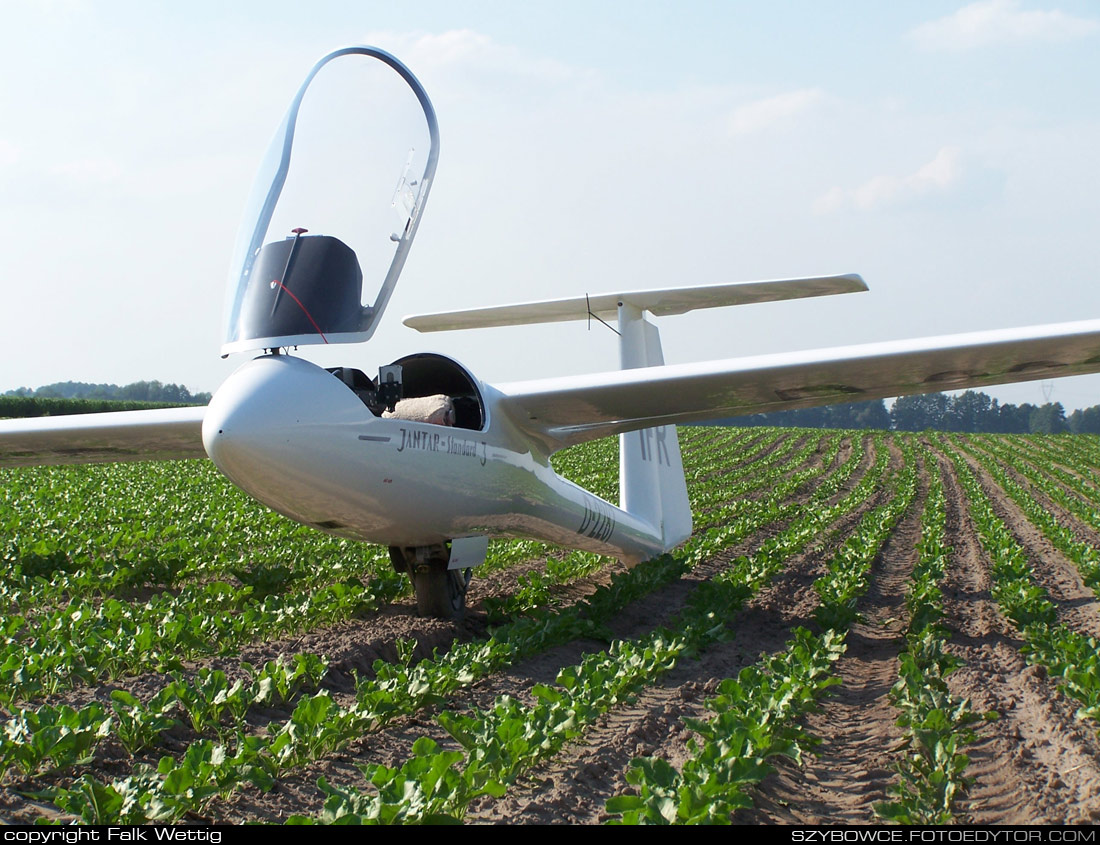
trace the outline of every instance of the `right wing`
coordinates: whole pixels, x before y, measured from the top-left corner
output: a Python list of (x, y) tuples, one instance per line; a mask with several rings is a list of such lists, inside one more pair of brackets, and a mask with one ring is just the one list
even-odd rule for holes
[(696, 422), (757, 413), (1100, 372), (1100, 319), (1071, 323), (859, 345), (509, 383), (495, 386), (502, 396), (499, 405), (520, 429), (543, 442), (549, 451), (609, 435), (663, 425)]
[(0, 420), (0, 466), (24, 466), (206, 457), (200, 433), (206, 406), (186, 407)]

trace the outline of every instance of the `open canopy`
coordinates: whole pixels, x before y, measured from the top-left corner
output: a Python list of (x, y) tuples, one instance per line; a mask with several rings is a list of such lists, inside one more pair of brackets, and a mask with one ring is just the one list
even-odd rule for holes
[[(254, 183), (238, 235), (228, 281), (223, 354), (259, 348), (364, 341), (371, 337), (401, 272), (433, 180), (438, 153), (438, 132), (434, 110), (422, 86), (403, 64), (384, 51), (370, 47), (348, 47), (326, 55), (309, 72), (275, 134)], [(364, 282), (369, 296), (375, 285), (380, 285), (373, 301), (364, 301)]]

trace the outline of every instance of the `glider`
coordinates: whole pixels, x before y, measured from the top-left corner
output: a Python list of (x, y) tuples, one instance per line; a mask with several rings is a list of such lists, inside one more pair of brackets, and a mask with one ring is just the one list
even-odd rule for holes
[[(1100, 320), (665, 366), (655, 319), (701, 309), (866, 291), (863, 279), (854, 274), (603, 294), (406, 317), (405, 326), (424, 332), (590, 319), (615, 322), (620, 339), (619, 371), (490, 385), (449, 357), (429, 353), (404, 356), (370, 374), (354, 366), (322, 368), (292, 353), (302, 345), (369, 341), (382, 317), (415, 236), (433, 180), (438, 156), (438, 130), (432, 105), (420, 83), (398, 59), (374, 47), (349, 47), (328, 54), (315, 65), (298, 91), (262, 165), (240, 231), (230, 274), (223, 353), (254, 355), (226, 380), (207, 407), (0, 421), (0, 466), (209, 457), (229, 479), (265, 505), (299, 522), (340, 536), (389, 546), (393, 565), (413, 579), (420, 614), (451, 618), (462, 614), (471, 568), (484, 560), (490, 537), (528, 537), (637, 562), (671, 550), (691, 535), (692, 523), (675, 425), (722, 417), (1098, 372), (1100, 368)], [(344, 79), (332, 71), (365, 62), (381, 66), (415, 107), (426, 149), (422, 168), (413, 169), (417, 149), (392, 151), (405, 165), (388, 207), (399, 215), (389, 235), (325, 218), (319, 226), (288, 182), (301, 112), (317, 79), (335, 80), (328, 93), (344, 93)], [(613, 504), (554, 474), (549, 457), (564, 447), (615, 434), (620, 436), (620, 502)], [(363, 304), (363, 278), (382, 279), (372, 303)], [(379, 242), (393, 246), (378, 263)], [(367, 274), (363, 265), (368, 255), (378, 265)]]

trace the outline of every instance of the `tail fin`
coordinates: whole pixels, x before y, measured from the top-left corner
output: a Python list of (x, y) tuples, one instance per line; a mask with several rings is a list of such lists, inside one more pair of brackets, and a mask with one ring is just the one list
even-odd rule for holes
[[(620, 434), (620, 508), (645, 520), (655, 527), (663, 539), (664, 552), (674, 548), (691, 535), (692, 519), (675, 425), (668, 425)], [(628, 303), (620, 303), (618, 307), (620, 342), (620, 364), (622, 369), (660, 366), (664, 363), (658, 329), (644, 318), (644, 311)]]

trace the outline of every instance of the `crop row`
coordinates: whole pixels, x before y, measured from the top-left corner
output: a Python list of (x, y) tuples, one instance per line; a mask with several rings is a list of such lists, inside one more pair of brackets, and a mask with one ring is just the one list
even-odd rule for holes
[(1100, 551), (1090, 544), (1079, 540), (1068, 526), (1061, 523), (1056, 516), (1041, 505), (1030, 491), (1011, 477), (993, 458), (1004, 461), (1050, 498), (1076, 515), (1095, 530), (1100, 530), (1100, 513), (1065, 493), (1064, 489), (1019, 458), (996, 449), (983, 441), (981, 451), (964, 446), (956, 438), (955, 445), (974, 457), (1025, 514), (1030, 522), (1039, 528), (1051, 543), (1077, 566), (1084, 582), (1095, 594), (1100, 595)]
[(272, 637), (338, 621), (377, 606), (405, 587), (391, 568), (389, 577), (380, 577), (365, 586), (357, 577), (319, 587), (302, 587), (290, 593), (253, 597), (251, 588), (235, 589), (222, 581), (186, 588), (177, 595), (160, 594), (140, 605), (109, 598), (97, 604), (75, 603), (30, 619), (18, 616), (5, 618), (0, 629), (0, 703), (7, 704), (50, 693), (78, 682), (92, 682), (148, 669), (165, 670), (181, 667), (184, 659), (201, 655), (225, 653), (260, 636)]
[(1060, 435), (1046, 438), (1026, 437), (1016, 437), (1011, 439), (1015, 442), (1026, 442), (1062, 457), (1067, 456), (1076, 457), (1084, 466), (1093, 467), (1100, 463), (1100, 437), (1093, 435)]
[(1044, 441), (1039, 442), (988, 438), (971, 438), (971, 442), (1009, 462), (1015, 467), (1022, 463), (1031, 473), (1038, 475), (1044, 488), (1052, 487), (1058, 491), (1058, 496), (1066, 498), (1073, 505), (1063, 505), (1076, 513), (1083, 504), (1090, 517), (1095, 517), (1095, 509), (1100, 503), (1100, 491), (1093, 480), (1095, 469), (1077, 457), (1066, 454), (1056, 456), (1050, 450), (1049, 444)]
[(810, 455), (816, 451), (817, 443), (822, 434), (807, 438), (799, 449), (800, 438), (788, 437), (772, 449), (773, 442), (763, 442), (759, 449), (742, 460), (738, 468), (711, 478), (721, 477), (725, 483), (718, 485), (705, 483), (693, 485), (690, 491), (691, 509), (702, 521), (711, 522), (717, 517), (712, 511), (739, 501), (762, 486), (759, 474), (761, 465), (766, 467), (765, 471), (772, 480), (776, 480), (798, 467), (805, 465)]
[(941, 585), (952, 552), (945, 539), (946, 503), (940, 470), (927, 450), (921, 455), (931, 477), (922, 520), (922, 533), (917, 545), (918, 556), (906, 598), (909, 621), (905, 647), (899, 656), (899, 679), (889, 694), (893, 705), (901, 713), (897, 724), (905, 730), (905, 744), (897, 765), (898, 779), (889, 789), (895, 799), (875, 806), (879, 817), (902, 824), (946, 824), (952, 821), (955, 798), (969, 785), (965, 773), (970, 758), (961, 750), (977, 738), (969, 726), (980, 718), (971, 709), (968, 701), (959, 699), (950, 692), (946, 678), (962, 664), (946, 650), (948, 632), (940, 623), (944, 613)]
[(279, 589), (316, 572), (319, 566), (337, 573), (358, 574), (360, 561), (372, 565), (378, 554), (364, 545), (332, 537), (294, 523), (262, 508), (223, 479), (209, 462), (192, 460), (103, 466), (44, 467), (0, 470), (0, 587), (23, 590), (25, 600), (40, 605), (75, 597), (112, 595), (120, 591), (175, 586), (195, 581), (222, 580), (243, 573), (247, 583), (254, 583), (251, 573), (269, 577)]
[(800, 760), (803, 752), (816, 743), (797, 722), (839, 680), (829, 674), (830, 665), (845, 651), (844, 640), (859, 598), (866, 591), (870, 567), (879, 550), (916, 495), (917, 473), (908, 447), (906, 466), (894, 480), (895, 492), (887, 502), (867, 512), (831, 558), (827, 570), (813, 585), (821, 600), (814, 617), (823, 630), (816, 636), (804, 628), (796, 628), (785, 650), (741, 670), (738, 676), (721, 681), (717, 695), (704, 703), (715, 715), (709, 720), (689, 720), (686, 725), (700, 737), (688, 742), (689, 759), (678, 769), (660, 758), (636, 758), (626, 778), (638, 791), (609, 800), (606, 809), (627, 824), (728, 824), (732, 813), (752, 805), (748, 790), (769, 773), (768, 759), (781, 754)]
[(301, 688), (315, 688), (329, 667), (321, 657), (299, 654), (289, 664), (280, 658), (258, 669), (244, 664), (250, 679), (231, 682), (221, 670), (201, 670), (190, 683), (177, 676), (145, 704), (123, 689), (113, 691), (110, 712), (97, 701), (78, 709), (66, 705), (21, 709), (3, 723), (0, 739), (0, 777), (10, 768), (19, 768), (26, 775), (34, 774), (49, 762), (55, 771), (90, 762), (99, 742), (113, 735), (132, 756), (155, 742), (160, 734), (175, 725), (179, 716), (186, 715), (196, 734), (210, 727), (218, 729), (227, 715), (238, 730), (243, 726), (245, 714), (256, 705), (279, 705), (290, 699)]
[(1004, 443), (1021, 452), (1048, 471), (1087, 501), (1100, 505), (1100, 487), (1095, 476), (1095, 468), (1100, 461), (1100, 456), (1090, 447), (1098, 442), (1096, 437), (1076, 436), (1032, 437), (1019, 436), (1004, 438)]
[(967, 498), (969, 511), (983, 548), (992, 561), (994, 582), (992, 592), (1003, 613), (1016, 627), (1024, 639), (1027, 658), (1030, 662), (1043, 664), (1065, 693), (1081, 702), (1077, 715), (1100, 721), (1100, 641), (1083, 635), (1057, 622), (1057, 611), (1044, 589), (1033, 580), (1027, 553), (996, 514), (991, 503), (960, 453), (951, 451), (950, 455)]

